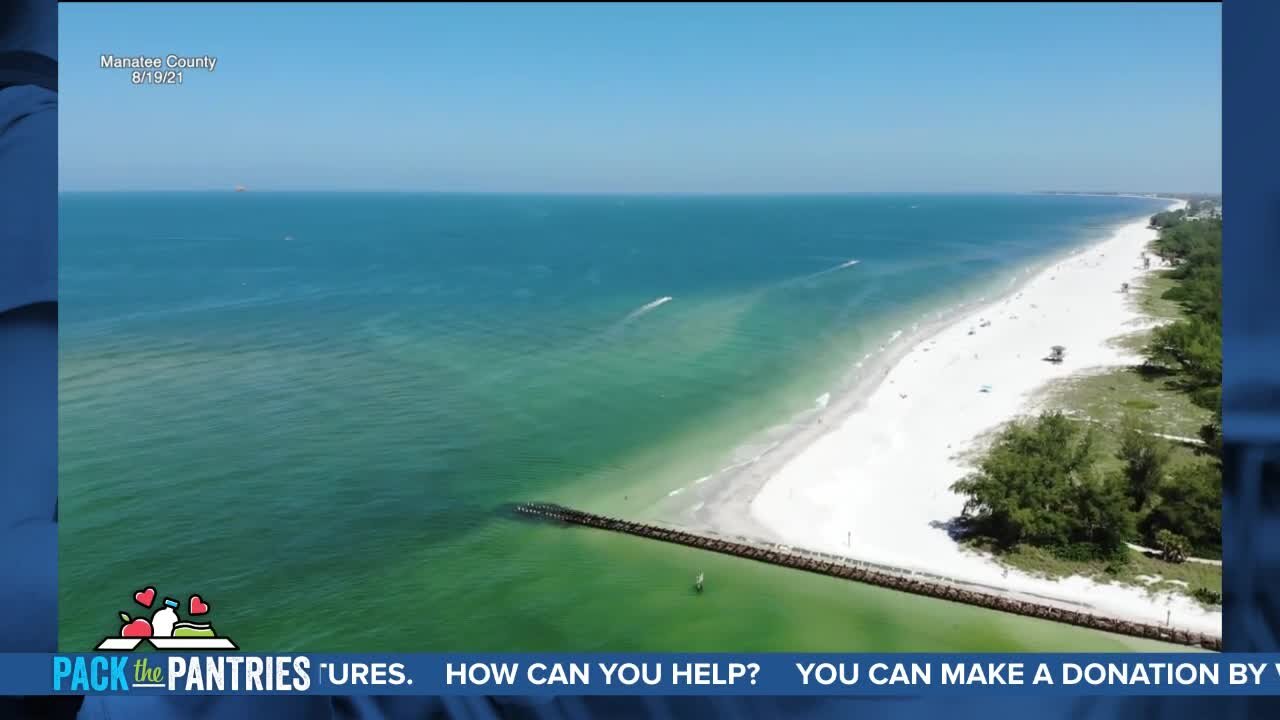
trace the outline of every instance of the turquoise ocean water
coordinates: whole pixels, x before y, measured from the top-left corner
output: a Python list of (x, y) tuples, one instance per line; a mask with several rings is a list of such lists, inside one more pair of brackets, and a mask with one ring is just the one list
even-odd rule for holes
[[(162, 596), (199, 593), (211, 602), (210, 621), (249, 650), (828, 650), (1123, 649), (1135, 641), (900, 594), (629, 538), (515, 522), (501, 511), (506, 503), (535, 498), (639, 517), (681, 485), (724, 466), (736, 446), (812, 405), (846, 378), (853, 362), (933, 311), (998, 291), (1028, 268), (1105, 234), (1116, 223), (1160, 210), (1163, 202), (1138, 198), (1025, 195), (893, 195), (741, 197), (529, 196), (421, 194), (158, 193), (61, 196), (61, 645), (83, 650), (114, 630), (135, 589), (154, 584)], [(707, 573), (709, 592), (694, 597), (688, 585), (698, 569)]]

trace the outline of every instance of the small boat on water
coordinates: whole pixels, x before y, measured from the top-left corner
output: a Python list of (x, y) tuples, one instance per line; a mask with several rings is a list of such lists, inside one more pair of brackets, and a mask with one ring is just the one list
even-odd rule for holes
[(700, 593), (703, 591), (704, 583), (704, 574), (700, 572), (696, 578), (694, 587), (696, 592)]

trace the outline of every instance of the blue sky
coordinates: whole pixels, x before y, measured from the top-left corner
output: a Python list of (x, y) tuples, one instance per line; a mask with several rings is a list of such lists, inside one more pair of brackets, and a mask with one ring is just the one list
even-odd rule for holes
[[(257, 189), (609, 192), (786, 192), (1102, 190), (1218, 191), (1221, 181), (1221, 14), (1217, 4), (931, 5), (369, 5), (131, 5), (66, 4), (60, 5), (60, 183), (65, 190), (222, 189), (241, 184)], [(182, 86), (132, 86), (128, 71), (99, 68), (100, 55), (170, 54), (217, 56), (215, 71), (185, 71)]]

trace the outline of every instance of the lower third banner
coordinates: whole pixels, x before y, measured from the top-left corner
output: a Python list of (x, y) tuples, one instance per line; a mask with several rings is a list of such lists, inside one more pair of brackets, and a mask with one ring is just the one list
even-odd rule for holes
[(1280, 654), (940, 654), (848, 655), (814, 654), (649, 654), (333, 655), (137, 652), (125, 653), (0, 655), (0, 695), (67, 694), (102, 695), (124, 694), (383, 695), (961, 695), (1280, 695)]

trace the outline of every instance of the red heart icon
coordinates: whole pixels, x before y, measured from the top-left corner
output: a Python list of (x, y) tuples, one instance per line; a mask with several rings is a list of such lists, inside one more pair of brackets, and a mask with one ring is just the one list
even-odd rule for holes
[(199, 595), (191, 595), (189, 602), (189, 610), (191, 615), (201, 615), (207, 613), (209, 609), (208, 605), (204, 602), (202, 600)]
[(134, 596), (135, 602), (145, 607), (151, 607), (153, 601), (155, 596), (155, 589), (152, 587), (148, 587), (143, 590), (136, 592)]

